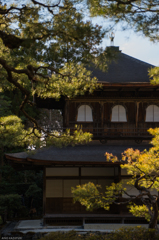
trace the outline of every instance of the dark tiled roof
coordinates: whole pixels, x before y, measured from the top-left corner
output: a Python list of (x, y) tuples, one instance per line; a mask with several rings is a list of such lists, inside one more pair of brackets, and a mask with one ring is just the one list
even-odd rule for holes
[[(96, 76), (99, 82), (118, 83), (138, 83), (149, 82), (148, 69), (155, 66), (144, 62), (118, 51), (116, 59), (112, 61), (108, 67), (108, 71), (104, 72), (98, 69), (93, 67), (91, 67), (87, 68), (91, 71), (93, 76)], [(119, 48), (115, 47), (113, 47), (117, 49)]]
[(24, 152), (19, 153), (7, 154), (5, 155), (14, 158), (25, 159), (29, 158), (29, 159), (49, 161), (56, 162), (86, 162), (100, 162), (106, 162), (105, 152), (113, 153), (113, 155), (115, 155), (119, 158), (121, 157), (121, 153), (128, 148), (139, 149), (141, 152), (145, 149), (149, 149), (150, 145), (133, 145), (135, 146), (129, 145), (120, 145), (122, 146), (116, 145), (109, 145), (98, 144), (94, 145), (79, 145), (74, 147), (70, 146), (63, 148), (59, 148), (51, 146), (51, 147), (38, 150), (33, 154), (28, 154)]

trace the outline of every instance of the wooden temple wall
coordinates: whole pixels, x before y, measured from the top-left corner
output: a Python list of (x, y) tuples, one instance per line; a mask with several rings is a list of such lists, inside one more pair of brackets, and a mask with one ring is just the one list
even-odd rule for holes
[(145, 121), (146, 113), (146, 109), (148, 105), (153, 104), (157, 105), (156, 104), (155, 99), (154, 102), (148, 103), (150, 104), (143, 102), (137, 102), (131, 101), (133, 102), (126, 101), (128, 102), (123, 101), (119, 101), (115, 102), (116, 101), (108, 102), (101, 101), (99, 102), (95, 102), (85, 101), (81, 102), (75, 101), (77, 102), (69, 101), (66, 105), (66, 112), (68, 113), (69, 117), (69, 121), (67, 121), (71, 126), (71, 123), (77, 123), (77, 119), (78, 109), (81, 105), (89, 105), (92, 109), (93, 119), (93, 123), (97, 123), (113, 124), (111, 121), (112, 114), (112, 110), (113, 106), (118, 105), (122, 105), (125, 107), (126, 111), (127, 118), (127, 122), (123, 123), (128, 125), (131, 124), (136, 124), (136, 120), (139, 123), (144, 123)]
[[(83, 131), (88, 131), (93, 133), (94, 137), (106, 137), (111, 138), (111, 136), (116, 137), (132, 137), (136, 138), (142, 136), (143, 138), (147, 136), (149, 137), (151, 136), (147, 133), (147, 129), (152, 128), (159, 127), (159, 122), (145, 122), (146, 116), (146, 109), (148, 105), (153, 104), (157, 104), (156, 100), (146, 101), (148, 102), (142, 101), (134, 101), (133, 99), (115, 100), (98, 100), (100, 101), (89, 99), (80, 100), (73, 101), (67, 101), (65, 106), (65, 110), (67, 116), (64, 123), (64, 127), (68, 128), (73, 129), (75, 125), (79, 125), (83, 127)], [(81, 122), (77, 121), (78, 109), (82, 105), (89, 105), (92, 110), (93, 121)], [(121, 122), (111, 122), (112, 116), (112, 108), (116, 105), (121, 105), (125, 107), (126, 113), (126, 117), (127, 121)]]
[[(47, 168), (45, 169), (44, 186), (45, 191), (44, 198), (44, 214), (63, 213), (87, 213), (85, 209), (81, 204), (77, 203), (73, 204), (73, 199), (71, 191), (71, 187), (75, 187), (78, 185), (84, 184), (89, 182), (93, 182), (95, 184), (101, 185), (101, 191), (104, 192), (106, 186), (109, 186), (112, 182), (116, 181), (116, 182), (120, 180), (120, 166), (109, 166), (105, 167), (61, 167)], [(118, 207), (116, 207), (111, 210), (112, 213), (118, 213)], [(99, 209), (93, 212), (100, 212), (105, 213), (104, 209)]]

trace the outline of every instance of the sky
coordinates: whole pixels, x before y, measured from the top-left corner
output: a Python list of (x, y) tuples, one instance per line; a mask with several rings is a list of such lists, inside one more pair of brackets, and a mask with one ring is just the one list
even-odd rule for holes
[[(119, 49), (124, 53), (138, 59), (151, 64), (155, 66), (159, 66), (159, 41), (158, 43), (154, 43), (140, 33), (136, 33), (132, 30), (127, 30), (123, 31), (119, 28), (113, 31), (115, 35), (114, 42), (114, 46), (119, 46)], [(110, 39), (107, 37), (104, 38), (102, 46), (105, 48), (106, 46), (110, 46)], [(102, 25), (102, 21), (101, 23), (99, 19), (97, 24)]]
[[(123, 31), (121, 30), (121, 26), (120, 25), (116, 27), (113, 31), (115, 35), (114, 42), (114, 46), (119, 46), (119, 49), (124, 53), (138, 59), (153, 65), (155, 66), (159, 66), (159, 41), (158, 43), (154, 43), (140, 33), (136, 33), (132, 30), (127, 30)], [(106, 28), (112, 24), (105, 19), (101, 17), (96, 17), (92, 18), (88, 18), (93, 24), (97, 24), (103, 26), (101, 27)], [(102, 47), (105, 48), (106, 46), (110, 46), (110, 41), (109, 37), (105, 37), (103, 41)]]
[[(151, 42), (148, 38), (146, 38), (140, 34), (137, 34), (132, 31), (115, 31), (114, 46), (119, 46), (119, 49), (124, 53), (138, 59), (156, 66), (159, 66), (159, 43), (155, 43)], [(103, 46), (109, 46), (110, 44), (110, 39), (106, 38), (103, 42)]]

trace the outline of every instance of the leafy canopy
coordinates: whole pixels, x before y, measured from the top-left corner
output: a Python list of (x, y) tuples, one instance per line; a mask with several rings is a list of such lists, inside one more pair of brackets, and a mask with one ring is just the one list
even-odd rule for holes
[[(93, 26), (91, 22), (84, 21), (82, 13), (75, 4), (68, 0), (56, 2), (48, 1), (36, 1), (32, 0), (24, 1), (9, 1), (1, 1), (0, 6), (0, 42), (1, 46), (0, 53), (0, 91), (4, 96), (7, 91), (14, 92), (16, 96), (18, 91), (21, 92), (21, 101), (19, 105), (19, 111), (23, 114), (15, 113), (23, 119), (29, 119), (32, 124), (32, 131), (28, 132), (31, 139), (32, 133), (39, 137), (41, 137), (37, 131), (43, 132), (47, 136), (51, 134), (42, 129), (32, 111), (28, 110), (30, 108), (35, 108), (35, 96), (43, 98), (54, 98), (58, 100), (62, 95), (67, 98), (71, 98), (89, 91), (90, 93), (99, 86), (96, 78), (92, 78), (90, 72), (86, 70), (85, 65), (93, 61), (96, 65), (99, 64), (98, 58), (102, 51), (99, 46), (105, 34), (99, 25)], [(1, 120), (9, 124), (7, 131), (11, 133), (10, 137), (12, 140), (12, 125), (17, 125), (17, 132), (20, 125), (19, 137), (17, 144), (23, 139), (25, 130), (22, 131), (20, 120), (15, 116), (8, 116), (15, 114), (11, 112), (7, 115), (4, 109), (1, 115), (9, 117)], [(82, 135), (81, 130), (78, 135), (76, 131), (73, 138), (67, 131), (61, 139), (69, 139), (64, 144), (72, 142), (80, 142), (80, 139), (90, 139), (91, 135), (87, 134)], [(59, 145), (61, 134), (56, 134), (52, 133), (47, 142), (58, 142)], [(3, 100), (3, 109), (7, 103)], [(9, 100), (8, 104), (13, 104)], [(6, 135), (3, 129), (3, 135)], [(107, 56), (106, 52), (103, 56)]]
[(158, 0), (119, 0), (88, 0), (87, 3), (88, 3), (88, 7), (92, 16), (102, 16), (107, 19), (112, 20), (115, 24), (120, 23), (124, 26), (123, 29), (132, 27), (136, 32), (139, 32), (143, 34), (151, 40), (154, 41), (158, 41), (159, 39), (159, 17), (158, 19), (159, 7)]

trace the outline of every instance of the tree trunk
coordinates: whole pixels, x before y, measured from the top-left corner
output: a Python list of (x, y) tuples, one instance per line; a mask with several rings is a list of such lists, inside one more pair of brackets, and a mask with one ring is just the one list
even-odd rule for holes
[[(4, 150), (2, 146), (0, 149), (0, 168), (2, 168), (4, 164)], [(2, 173), (0, 173), (0, 183), (2, 179)]]
[(4, 151), (3, 147), (0, 147), (0, 166), (1, 168), (4, 164)]
[(153, 229), (157, 229), (157, 225), (158, 211), (158, 205), (156, 200), (154, 204), (153, 202), (153, 216), (152, 216), (150, 221), (149, 224), (149, 228)]

